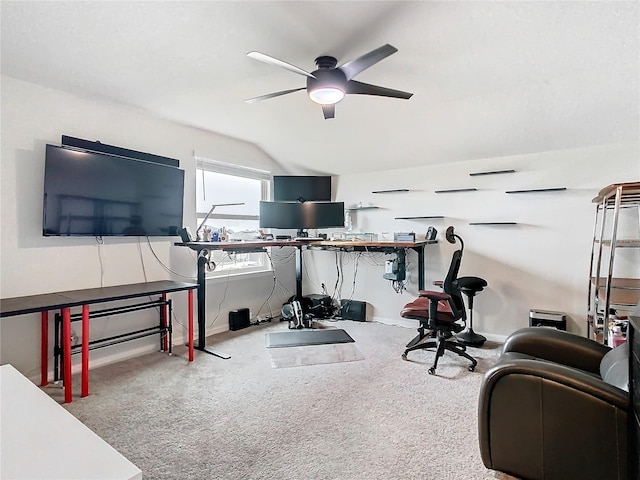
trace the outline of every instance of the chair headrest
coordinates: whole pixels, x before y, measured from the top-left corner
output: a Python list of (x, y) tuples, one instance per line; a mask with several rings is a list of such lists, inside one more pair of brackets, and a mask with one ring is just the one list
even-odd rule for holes
[(445, 236), (446, 239), (449, 243), (454, 244), (456, 240), (455, 239), (454, 228), (453, 226), (450, 226), (446, 229)]

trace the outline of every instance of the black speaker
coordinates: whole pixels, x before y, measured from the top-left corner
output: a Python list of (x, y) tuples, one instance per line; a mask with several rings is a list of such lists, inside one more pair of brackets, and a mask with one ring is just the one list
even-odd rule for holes
[(237, 310), (229, 311), (229, 330), (234, 331), (242, 329), (250, 326), (250, 312), (249, 308), (242, 308)]
[(366, 321), (366, 302), (351, 300), (341, 299), (341, 316), (343, 319), (359, 321)]

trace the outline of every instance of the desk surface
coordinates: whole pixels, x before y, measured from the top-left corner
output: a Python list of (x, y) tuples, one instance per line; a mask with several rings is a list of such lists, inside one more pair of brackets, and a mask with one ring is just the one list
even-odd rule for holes
[(372, 241), (334, 240), (312, 241), (288, 240), (257, 240), (255, 241), (221, 242), (199, 242), (175, 243), (176, 246), (186, 246), (195, 250), (205, 249), (220, 250), (247, 249), (270, 247), (276, 246), (279, 247), (292, 246), (296, 247), (301, 246), (320, 246), (346, 248), (351, 247), (394, 248), (413, 248), (438, 243), (434, 240), (430, 241), (425, 240), (412, 242), (410, 241)]
[(197, 289), (197, 284), (165, 280), (159, 281), (95, 288), (75, 290), (44, 294), (0, 299), (0, 317), (6, 317), (76, 306), (105, 302), (192, 289)]
[(10, 365), (2, 365), (0, 369), (0, 402), (2, 413), (2, 421), (0, 427), (0, 470), (3, 478), (19, 480), (24, 479), (72, 480), (76, 479), (135, 480), (142, 478), (142, 472), (138, 468)]

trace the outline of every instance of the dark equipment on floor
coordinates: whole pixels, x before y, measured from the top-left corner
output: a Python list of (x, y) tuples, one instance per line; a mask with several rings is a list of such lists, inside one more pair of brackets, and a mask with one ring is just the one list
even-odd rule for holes
[(419, 298), (407, 304), (401, 312), (401, 317), (419, 320), (418, 335), (408, 343), (401, 358), (406, 359), (409, 352), (417, 349), (436, 348), (436, 355), (432, 367), (428, 369), (429, 374), (435, 374), (439, 358), (444, 355), (446, 349), (471, 361), (470, 372), (476, 368), (477, 361), (466, 352), (466, 346), (457, 341), (455, 334), (459, 333), (465, 328), (466, 318), (465, 307), (461, 291), (456, 281), (460, 266), (464, 247), (463, 241), (454, 231), (454, 226), (449, 226), (446, 231), (446, 238), (449, 243), (455, 244), (457, 239), (460, 243), (460, 249), (454, 251), (448, 272), (442, 284), (442, 292), (423, 290), (419, 292)]
[(283, 305), (281, 311), (283, 319), (287, 320), (289, 328), (291, 329), (312, 328), (312, 317), (308, 314), (304, 314), (300, 302), (293, 300)]
[(308, 314), (316, 318), (330, 318), (333, 314), (334, 310), (331, 297), (327, 295), (315, 294), (310, 294), (302, 297), (301, 303), (303, 312), (304, 314)]
[(366, 321), (366, 302), (359, 301), (346, 299), (342, 299), (341, 302), (340, 313), (340, 317), (344, 320)]
[(243, 308), (235, 310), (229, 311), (229, 330), (234, 331), (246, 328), (250, 326), (250, 312), (249, 308)]

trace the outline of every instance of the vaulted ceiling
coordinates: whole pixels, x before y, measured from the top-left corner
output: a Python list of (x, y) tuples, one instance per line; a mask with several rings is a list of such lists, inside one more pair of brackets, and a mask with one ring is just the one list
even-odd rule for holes
[[(308, 169), (332, 175), (511, 155), (638, 140), (640, 103), (640, 4), (635, 1), (444, 2), (434, 1), (152, 1), (108, 2), (2, 1), (2, 74), (76, 94), (93, 96), (143, 108), (158, 116), (255, 143), (277, 161), (294, 169)], [(414, 93), (409, 100), (350, 94), (336, 106), (336, 118), (325, 121), (320, 107), (309, 100), (305, 90), (252, 104), (242, 100), (276, 91), (305, 87), (305, 77), (246, 57), (248, 51), (259, 51), (309, 71), (315, 70), (314, 58), (323, 55), (335, 56), (339, 65), (388, 43), (399, 51), (359, 74), (356, 80)]]

